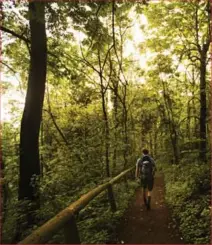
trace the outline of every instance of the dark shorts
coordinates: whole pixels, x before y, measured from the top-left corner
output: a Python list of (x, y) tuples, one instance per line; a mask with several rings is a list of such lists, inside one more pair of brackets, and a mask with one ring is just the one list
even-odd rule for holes
[(147, 187), (148, 191), (152, 191), (154, 184), (154, 177), (152, 176), (141, 176), (141, 185), (145, 190)]

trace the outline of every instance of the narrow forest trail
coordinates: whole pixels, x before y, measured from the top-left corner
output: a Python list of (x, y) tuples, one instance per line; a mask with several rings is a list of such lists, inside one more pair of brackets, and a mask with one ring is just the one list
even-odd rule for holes
[(154, 189), (152, 193), (152, 197), (151, 210), (147, 211), (143, 203), (142, 192), (141, 188), (136, 189), (135, 197), (132, 201), (122, 220), (120, 225), (117, 230), (117, 243), (142, 244), (184, 244), (180, 237), (179, 233), (175, 227), (171, 218), (170, 211), (165, 203), (165, 194), (164, 179), (162, 174), (157, 174), (155, 181)]

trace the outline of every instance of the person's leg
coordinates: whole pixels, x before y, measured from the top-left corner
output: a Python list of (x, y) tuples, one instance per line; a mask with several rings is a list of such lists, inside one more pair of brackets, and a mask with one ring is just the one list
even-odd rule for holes
[(147, 208), (148, 210), (151, 209), (151, 193), (153, 188), (154, 182), (154, 178), (149, 178), (148, 182), (148, 186), (147, 199)]
[(145, 188), (143, 188), (143, 197), (144, 203), (147, 207), (147, 189)]
[(145, 205), (147, 206), (147, 185), (148, 187), (147, 183), (147, 179), (143, 176), (143, 180), (142, 185), (143, 183), (142, 187), (143, 185), (143, 200)]
[(147, 195), (147, 208), (148, 210), (151, 209), (151, 191), (148, 190)]

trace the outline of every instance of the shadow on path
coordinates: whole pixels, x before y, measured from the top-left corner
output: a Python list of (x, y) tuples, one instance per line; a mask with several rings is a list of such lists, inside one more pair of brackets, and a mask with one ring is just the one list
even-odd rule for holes
[(135, 198), (130, 206), (126, 212), (120, 225), (117, 230), (117, 243), (140, 244), (184, 244), (180, 237), (180, 236), (171, 219), (170, 211), (166, 205), (164, 199), (165, 191), (163, 175), (157, 175), (155, 178), (155, 183), (154, 188), (152, 193), (152, 197), (151, 210), (147, 211), (143, 203), (142, 193), (142, 189), (138, 188), (136, 191)]

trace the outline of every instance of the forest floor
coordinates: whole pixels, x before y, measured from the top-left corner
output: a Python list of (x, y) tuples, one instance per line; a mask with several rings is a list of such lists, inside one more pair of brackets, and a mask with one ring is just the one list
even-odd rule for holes
[(155, 178), (155, 182), (153, 192), (152, 191), (151, 210), (147, 211), (145, 206), (143, 202), (142, 193), (142, 188), (138, 188), (136, 191), (135, 196), (130, 205), (119, 225), (117, 229), (117, 243), (140, 244), (185, 244), (181, 238), (176, 225), (173, 221), (171, 217), (171, 212), (167, 206), (165, 202), (165, 192), (164, 179), (162, 174), (158, 174)]

